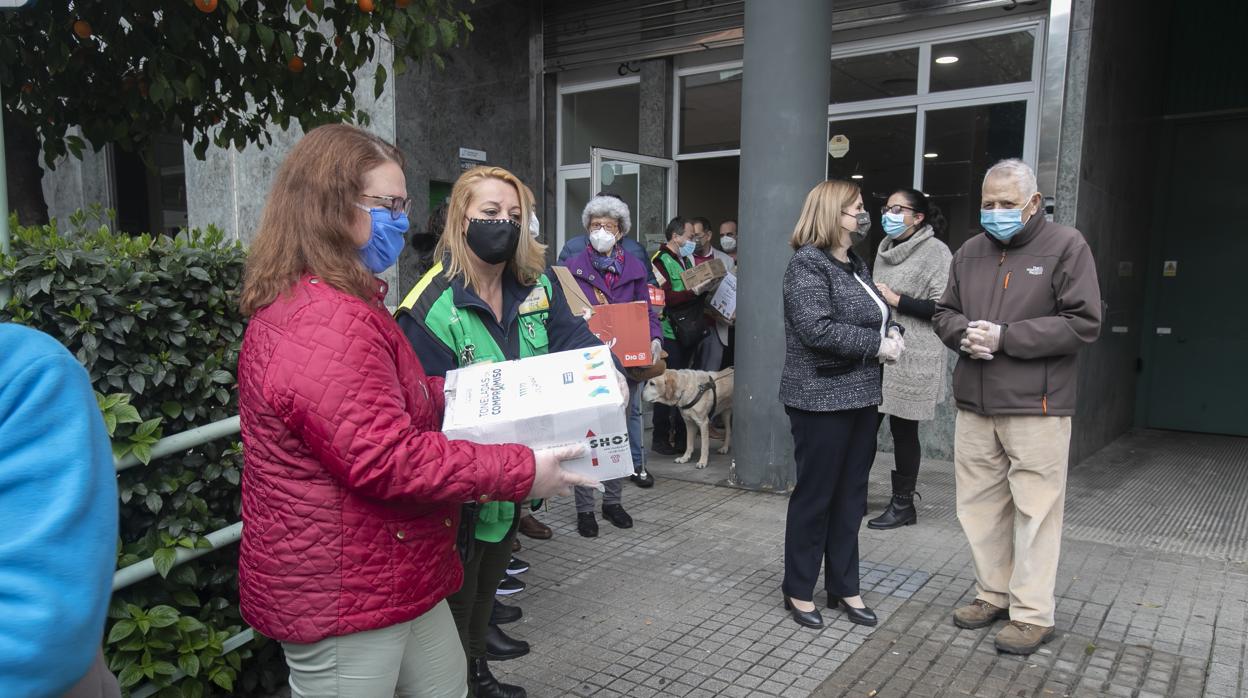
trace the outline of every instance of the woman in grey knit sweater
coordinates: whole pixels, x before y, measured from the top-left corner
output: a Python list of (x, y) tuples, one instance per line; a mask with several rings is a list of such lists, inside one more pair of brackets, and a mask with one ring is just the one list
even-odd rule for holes
[(853, 623), (876, 625), (876, 614), (864, 604), (859, 591), (858, 531), (865, 513), (868, 475), (874, 455), (878, 405), (881, 400), (881, 363), (897, 361), (904, 347), (900, 328), (890, 320), (889, 308), (874, 286), (867, 265), (849, 248), (865, 237), (871, 222), (856, 184), (827, 180), (811, 190), (789, 244), (796, 250), (784, 275), (783, 290), (786, 354), (779, 395), (789, 417), (794, 441), (797, 480), (786, 511), (784, 604), (798, 624), (821, 629), (824, 621), (812, 600), (822, 562), (829, 605), (839, 607)]
[(937, 238), (945, 233), (945, 220), (939, 209), (922, 193), (912, 189), (899, 189), (890, 196), (882, 213), (882, 223), (886, 237), (881, 244), (875, 262), (874, 277), (878, 290), (894, 311), (897, 320), (906, 330), (907, 352), (897, 363), (884, 369), (883, 398), (879, 411), (879, 424), (888, 415), (894, 442), (895, 468), (892, 472), (892, 500), (882, 515), (868, 521), (868, 528), (883, 530), (917, 523), (917, 514), (913, 501), (921, 455), (918, 422), (933, 419), (936, 405), (944, 399), (946, 351), (931, 324), (936, 302), (944, 292), (950, 268), (951, 254), (947, 246)]

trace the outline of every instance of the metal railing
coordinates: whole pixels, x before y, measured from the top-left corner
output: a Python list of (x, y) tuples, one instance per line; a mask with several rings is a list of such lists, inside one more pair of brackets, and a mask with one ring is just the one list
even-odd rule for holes
[[(149, 461), (188, 450), (221, 438), (238, 434), (240, 430), (240, 418), (236, 416), (160, 439), (152, 448)], [(204, 537), (212, 547), (190, 549), (180, 548), (176, 550), (173, 567), (237, 542), (241, 539), (243, 523), (240, 521), (208, 534)], [(148, 558), (115, 571), (112, 588), (114, 592), (158, 574), (153, 558)], [(227, 654), (251, 641), (255, 636), (254, 630), (248, 627), (223, 642), (222, 655)], [(131, 691), (132, 698), (147, 698), (162, 689), (153, 683), (147, 683)], [(114, 462), (117, 472), (139, 465), (139, 461), (132, 453)], [(179, 669), (170, 678), (171, 685), (187, 675)]]

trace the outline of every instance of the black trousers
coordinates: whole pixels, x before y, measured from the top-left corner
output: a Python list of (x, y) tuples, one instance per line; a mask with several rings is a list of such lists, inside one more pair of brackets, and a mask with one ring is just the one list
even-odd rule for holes
[(456, 624), (468, 661), (486, 656), (486, 639), (496, 591), (505, 574), (511, 558), (512, 544), (517, 532), (514, 525), (501, 541), (494, 543), (476, 540), (471, 553), (464, 563), (464, 583), (457, 592), (448, 597), (448, 603)]
[(859, 563), (858, 532), (866, 509), (868, 476), (875, 452), (875, 436), (878, 423), (876, 407), (871, 406), (852, 410), (829, 412), (812, 412), (786, 407), (795, 446), (797, 481), (788, 504), (785, 543), (785, 575), (782, 588), (787, 596), (800, 600), (812, 600), (821, 562), (824, 567), (824, 586), (830, 599), (859, 595)]
[(895, 469), (898, 474), (910, 478), (917, 478), (921, 457), (921, 446), (919, 438), (919, 425), (918, 421), (906, 419), (893, 415), (886, 415), (880, 412), (877, 423), (881, 426), (886, 416), (889, 420), (890, 429), (894, 443), (894, 451)]
[[(686, 429), (684, 421), (677, 406), (671, 406), (655, 402), (653, 406), (652, 423), (653, 430), (652, 437), (654, 443), (673, 443), (678, 446), (683, 446), (686, 440)], [(665, 338), (661, 341), (663, 348), (668, 354), (666, 365), (668, 369), (683, 369), (688, 367), (688, 353), (676, 340)]]

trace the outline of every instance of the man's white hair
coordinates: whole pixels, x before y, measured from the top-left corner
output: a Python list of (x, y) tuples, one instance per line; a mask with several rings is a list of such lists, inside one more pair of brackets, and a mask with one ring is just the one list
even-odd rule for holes
[(1028, 197), (1039, 191), (1035, 174), (1032, 168), (1020, 159), (1016, 158), (1010, 158), (999, 161), (988, 169), (984, 177), (984, 184), (992, 177), (1007, 177), (1014, 181), (1023, 196)]
[(582, 218), (583, 229), (588, 230), (591, 219), (598, 217), (608, 217), (616, 220), (622, 233), (626, 235), (631, 229), (630, 211), (627, 204), (622, 200), (614, 196), (596, 196), (589, 201), (583, 211)]

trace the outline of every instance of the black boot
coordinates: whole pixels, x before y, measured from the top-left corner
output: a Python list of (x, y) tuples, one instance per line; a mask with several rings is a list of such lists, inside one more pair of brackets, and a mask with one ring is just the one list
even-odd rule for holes
[(531, 650), (528, 642), (511, 637), (504, 633), (498, 625), (490, 624), (488, 628), (486, 640), (486, 658), (495, 661), (505, 661), (527, 655)]
[(519, 686), (504, 684), (500, 683), (490, 672), (486, 658), (482, 657), (469, 660), (469, 684), (471, 694), (477, 698), (527, 698), (527, 693), (525, 689)]
[(889, 505), (879, 517), (869, 520), (867, 524), (869, 528), (877, 530), (887, 530), (917, 523), (917, 512), (914, 506), (915, 487), (917, 478), (904, 476), (892, 470), (893, 495)]

